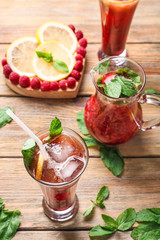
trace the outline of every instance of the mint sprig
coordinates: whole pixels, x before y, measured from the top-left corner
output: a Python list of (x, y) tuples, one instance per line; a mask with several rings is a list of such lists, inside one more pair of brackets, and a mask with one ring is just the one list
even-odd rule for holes
[(144, 94), (154, 94), (158, 96), (160, 96), (160, 93), (159, 93), (153, 89), (149, 88), (150, 89), (146, 89), (143, 93)]
[(13, 113), (14, 111), (14, 110), (7, 106), (8, 107), (5, 107), (1, 109), (0, 110), (0, 128), (1, 128), (7, 124), (8, 123), (12, 121), (12, 118), (6, 113), (7, 109), (10, 109)]
[(95, 67), (94, 66), (94, 71), (97, 71), (98, 69), (99, 73), (100, 74), (104, 74), (108, 72), (108, 66), (110, 62), (111, 61), (107, 60), (101, 63)]
[(63, 129), (61, 125), (61, 122), (56, 116), (51, 122), (49, 130), (49, 139), (48, 140), (57, 136), (60, 135)]
[(104, 200), (108, 198), (109, 194), (109, 190), (107, 186), (103, 186), (99, 191), (97, 195), (97, 197), (95, 201), (92, 201), (92, 205), (83, 213), (83, 217), (84, 215), (85, 217), (89, 215), (93, 210), (96, 205), (103, 209), (104, 207), (105, 209), (105, 206), (103, 202)]
[(40, 51), (36, 51), (36, 53), (38, 57), (43, 59), (45, 61), (49, 63), (53, 61), (53, 58), (52, 53), (48, 53)]

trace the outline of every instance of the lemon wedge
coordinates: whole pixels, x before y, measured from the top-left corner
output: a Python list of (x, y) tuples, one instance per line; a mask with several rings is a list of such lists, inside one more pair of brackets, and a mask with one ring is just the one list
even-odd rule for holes
[(15, 41), (8, 47), (7, 54), (7, 61), (10, 66), (12, 70), (19, 74), (20, 76), (25, 75), (29, 77), (31, 77), (35, 76), (35, 74), (32, 66), (32, 62), (33, 54), (35, 53), (35, 49), (38, 47), (38, 43), (36, 38), (32, 37), (22, 37), (24, 38), (20, 38)]
[(50, 42), (46, 42), (40, 45), (36, 50), (37, 51), (48, 53), (51, 53), (53, 57), (53, 63), (55, 59), (56, 60), (59, 60), (63, 62), (67, 65), (68, 69), (68, 72), (64, 72), (60, 71), (53, 67), (53, 65), (50, 61), (49, 63), (38, 57), (36, 51), (33, 57), (32, 63), (34, 71), (38, 77), (42, 80), (47, 81), (58, 81), (67, 77), (71, 72), (74, 66), (75, 61), (74, 57), (70, 51), (68, 49), (58, 42), (54, 41), (48, 41)]
[(44, 160), (43, 155), (40, 153), (42, 152), (40, 152), (37, 164), (36, 173), (36, 178), (40, 180), (41, 180), (42, 173)]
[(76, 36), (72, 30), (66, 25), (61, 23), (55, 22), (48, 22), (39, 27), (36, 34), (37, 40), (40, 44), (49, 41), (57, 41), (61, 43), (63, 45), (69, 50), (72, 52), (70, 53), (74, 53), (77, 47), (77, 40)]

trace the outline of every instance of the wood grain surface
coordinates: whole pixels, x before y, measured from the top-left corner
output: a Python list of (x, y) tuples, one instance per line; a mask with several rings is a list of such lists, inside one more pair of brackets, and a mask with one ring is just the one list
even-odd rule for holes
[[(24, 167), (21, 151), (22, 146), (28, 137), (19, 127), (15, 122), (11, 123), (0, 129), (0, 197), (4, 199), (7, 209), (19, 209), (22, 213), (20, 227), (13, 240), (27, 240), (31, 239), (36, 240), (85, 240), (89, 239), (88, 232), (90, 228), (98, 224), (103, 224), (100, 214), (105, 213), (115, 218), (124, 210), (129, 207), (133, 207), (137, 211), (147, 207), (160, 207), (160, 128), (144, 132), (140, 131), (133, 139), (119, 147), (121, 152), (124, 157), (125, 167), (123, 174), (119, 177), (114, 177), (112, 173), (105, 167), (99, 156), (98, 148), (89, 148), (90, 157), (88, 165), (78, 184), (77, 191), (79, 202), (79, 210), (77, 216), (71, 221), (64, 223), (56, 223), (51, 221), (44, 215), (41, 203), (42, 197), (42, 193), (37, 183), (29, 176)], [(34, 99), (27, 97), (23, 97), (13, 92), (6, 86), (4, 77), (2, 73), (2, 68), (0, 65), (0, 107), (9, 106), (13, 108), (15, 112), (35, 133), (43, 128), (48, 128), (50, 123), (54, 116), (56, 116), (61, 119), (63, 125), (71, 128), (79, 132), (76, 117), (78, 111), (83, 110), (88, 99), (95, 91), (89, 72), (93, 65), (98, 61), (97, 56), (97, 52), (101, 45), (101, 30), (99, 4), (97, 0), (80, 0), (72, 1), (64, 0), (62, 5), (59, 0), (29, 0), (25, 1), (19, 0), (10, 0), (6, 1), (0, 0), (0, 60), (4, 58), (5, 54), (10, 43), (20, 37), (27, 36), (35, 36), (37, 28), (42, 24), (48, 21), (59, 21), (68, 24), (73, 23), (77, 30), (81, 29), (88, 41), (85, 72), (80, 90), (76, 99), (61, 99), (57, 100), (49, 99)], [(145, 71), (147, 79), (146, 88), (153, 88), (160, 92), (160, 8), (159, 1), (145, 0), (140, 1), (133, 19), (127, 42), (127, 47), (128, 57), (136, 61), (141, 64)], [(90, 200), (94, 200), (99, 189), (104, 185), (109, 186), (110, 192), (110, 196), (105, 202), (106, 208), (103, 210), (97, 207), (88, 219), (84, 218), (82, 214), (90, 205)], [(160, 118), (160, 108), (150, 105), (143, 104), (144, 120), (149, 120), (155, 118)], [(113, 240), (131, 240), (130, 231), (123, 233), (119, 232), (107, 238)]]

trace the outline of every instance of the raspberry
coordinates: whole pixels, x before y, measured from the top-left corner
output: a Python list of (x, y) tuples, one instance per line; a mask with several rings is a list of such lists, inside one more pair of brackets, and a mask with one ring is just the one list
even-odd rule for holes
[(71, 28), (74, 33), (75, 31), (75, 26), (71, 24), (70, 24), (67, 26)]
[(15, 72), (11, 72), (9, 76), (9, 80), (14, 84), (18, 84), (19, 82), (19, 78), (20, 78), (19, 74), (18, 74)]
[(79, 41), (80, 46), (84, 47), (85, 49), (87, 46), (87, 39), (85, 38), (81, 38)]
[(12, 71), (11, 67), (7, 64), (5, 64), (3, 68), (3, 73), (7, 79), (8, 77), (9, 79), (9, 76)]
[(75, 33), (77, 38), (79, 41), (82, 37), (83, 39), (83, 32), (80, 30), (79, 30)]
[(77, 54), (75, 58), (77, 62), (79, 60), (82, 61), (83, 61), (83, 56), (79, 54)]
[(70, 75), (76, 79), (77, 80), (79, 80), (81, 76), (80, 72), (76, 71), (78, 70), (73, 70)]
[(1, 63), (2, 65), (3, 66), (7, 64), (7, 60), (6, 59), (2, 59)]
[(82, 71), (83, 67), (82, 61), (79, 60), (75, 63), (74, 68), (74, 69), (80, 72)]
[(49, 91), (50, 89), (50, 82), (46, 81), (45, 81), (41, 83), (41, 91)]
[(59, 83), (59, 85), (62, 90), (66, 90), (67, 86), (67, 80), (63, 79), (65, 80), (61, 80)]
[(40, 89), (41, 83), (39, 78), (37, 77), (33, 77), (33, 78), (30, 85), (31, 85), (32, 89)]
[(72, 77), (68, 77), (67, 81), (68, 85), (69, 88), (73, 89), (75, 87), (76, 83), (76, 79)]
[(76, 51), (78, 55), (79, 54), (82, 55), (84, 58), (86, 54), (86, 51), (84, 47), (80, 46), (81, 47), (78, 47)]
[(21, 76), (19, 79), (19, 83), (21, 87), (26, 88), (30, 86), (30, 78), (29, 77), (24, 75), (25, 76)]
[(56, 81), (54, 81), (50, 83), (50, 90), (51, 90), (55, 91), (59, 89), (59, 83)]

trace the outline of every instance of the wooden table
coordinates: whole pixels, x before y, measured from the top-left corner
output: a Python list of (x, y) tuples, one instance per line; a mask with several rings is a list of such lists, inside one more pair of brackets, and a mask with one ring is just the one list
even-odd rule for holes
[[(19, 209), (22, 213), (20, 228), (14, 238), (17, 240), (39, 239), (72, 240), (76, 240), (89, 239), (88, 232), (90, 228), (98, 224), (102, 224), (101, 213), (105, 213), (113, 217), (117, 217), (123, 210), (129, 207), (133, 207), (138, 211), (144, 208), (155, 207), (160, 207), (160, 128), (155, 129), (147, 132), (139, 132), (136, 137), (124, 145), (120, 146), (120, 150), (124, 157), (125, 163), (125, 169), (121, 177), (114, 177), (110, 171), (106, 168), (101, 160), (97, 149), (89, 149), (90, 157), (87, 169), (81, 178), (78, 185), (77, 191), (80, 207), (77, 215), (71, 222), (60, 224), (51, 221), (45, 216), (41, 205), (42, 195), (41, 191), (37, 183), (33, 181), (26, 171), (22, 160), (21, 149), (27, 137), (25, 133), (17, 126), (15, 122), (13, 122), (0, 129), (0, 197), (3, 198), (8, 209)], [(87, 49), (87, 61), (82, 86), (76, 99), (60, 100), (52, 100), (36, 99), (20, 96), (11, 91), (5, 84), (3, 75), (0, 72), (0, 107), (9, 106), (13, 108), (18, 116), (35, 132), (42, 128), (47, 127), (55, 115), (60, 118), (64, 126), (70, 127), (79, 132), (76, 120), (76, 115), (78, 111), (83, 110), (86, 102), (90, 95), (94, 93), (94, 89), (89, 72), (93, 64), (97, 63), (97, 51), (100, 47), (101, 37), (100, 14), (98, 0), (64, 0), (63, 4), (56, 0), (49, 1), (41, 0), (32, 1), (12, 0), (5, 1), (0, 0), (0, 59), (4, 57), (8, 45), (14, 40), (23, 36), (34, 36), (37, 28), (42, 24), (48, 21), (58, 21), (70, 24), (71, 23), (83, 31), (89, 42)], [(139, 62), (143, 67), (147, 75), (147, 83), (146, 88), (151, 87), (160, 92), (160, 6), (159, 1), (145, 0), (141, 0), (136, 11), (128, 39), (127, 48), (129, 57)], [(98, 189), (104, 185), (109, 186), (110, 192), (109, 199), (105, 202), (106, 206), (105, 210), (96, 208), (92, 217), (87, 222), (82, 215), (90, 204), (90, 199), (95, 199)], [(160, 116), (158, 107), (143, 105), (145, 119)], [(108, 239), (118, 240), (123, 239), (127, 240), (131, 239), (129, 231), (125, 233), (118, 233)]]

